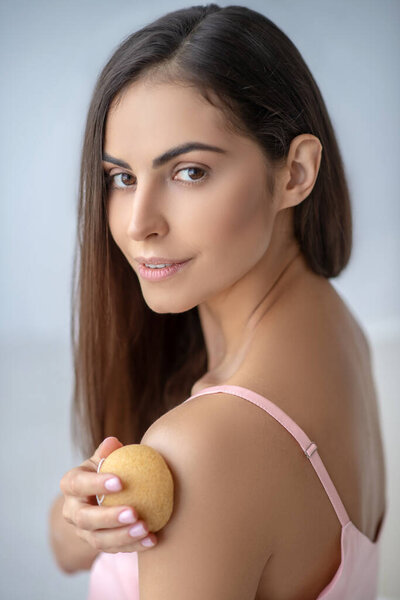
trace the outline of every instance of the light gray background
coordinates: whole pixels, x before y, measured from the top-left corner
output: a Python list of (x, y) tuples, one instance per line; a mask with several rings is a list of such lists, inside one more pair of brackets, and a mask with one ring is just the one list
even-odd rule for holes
[[(1, 133), (0, 156), (1, 181), (0, 222), (0, 369), (1, 468), (0, 591), (1, 599), (86, 598), (88, 572), (69, 576), (58, 571), (47, 541), (48, 509), (59, 490), (59, 482), (64, 472), (84, 460), (72, 447), (70, 439), (70, 407), (72, 388), (72, 366), (69, 334), (72, 255), (75, 237), (79, 163), (84, 124), (95, 78), (123, 37), (165, 13), (193, 3), (165, 1), (156, 3), (92, 0), (55, 1), (0, 1), (0, 129)], [(241, 3), (268, 16), (291, 38), (307, 62), (323, 94), (339, 140), (352, 195), (354, 220), (354, 248), (350, 265), (340, 277), (332, 281), (364, 327), (372, 343), (388, 470), (389, 513), (382, 543), (380, 594), (400, 599), (400, 583), (397, 564), (400, 548), (400, 518), (395, 508), (400, 506), (400, 491), (396, 469), (400, 456), (396, 426), (399, 422), (400, 294), (399, 262), (400, 250), (400, 206), (398, 193), (399, 151), (399, 45), (400, 3), (395, 0), (324, 0), (255, 0), (251, 2), (218, 2), (222, 6)]]

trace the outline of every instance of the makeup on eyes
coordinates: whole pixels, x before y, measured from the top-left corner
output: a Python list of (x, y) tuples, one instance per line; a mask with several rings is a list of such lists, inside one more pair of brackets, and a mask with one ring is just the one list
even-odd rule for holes
[[(104, 169), (104, 173), (106, 181), (107, 187), (111, 189), (124, 191), (130, 189), (135, 184), (122, 186), (115, 185), (114, 181), (117, 177), (121, 176), (133, 177), (130, 173), (122, 172), (111, 173), (111, 169), (108, 170)], [(176, 171), (175, 170), (174, 176), (182, 171), (189, 171), (191, 170), (203, 172), (203, 174), (198, 180), (184, 181), (181, 179), (175, 180), (184, 185), (192, 185), (204, 182), (209, 176), (208, 172), (205, 168), (195, 165), (189, 165), (191, 166), (182, 167)]]
[[(220, 154), (227, 154), (228, 151), (220, 147), (196, 141), (190, 141), (171, 148), (156, 158), (152, 162), (152, 168), (157, 169), (170, 161), (180, 155), (195, 151), (212, 152)], [(106, 152), (103, 152), (102, 160), (127, 169), (132, 170), (129, 164), (121, 159), (112, 156)], [(111, 169), (104, 168), (106, 176), (107, 186), (110, 189), (124, 190), (129, 189), (129, 185), (127, 188), (122, 188), (112, 185), (115, 176), (124, 174), (122, 172), (118, 172), (111, 175), (110, 174)], [(190, 165), (192, 166), (183, 167), (177, 171), (193, 168), (203, 170), (206, 174), (206, 176), (200, 180), (188, 182), (179, 181), (184, 185), (191, 185), (202, 182), (209, 177), (209, 174), (206, 167)]]

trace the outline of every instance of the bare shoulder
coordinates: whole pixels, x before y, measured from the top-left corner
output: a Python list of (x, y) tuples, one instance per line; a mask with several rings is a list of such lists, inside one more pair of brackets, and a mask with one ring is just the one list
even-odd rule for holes
[(361, 407), (360, 396), (361, 379), (366, 376), (369, 368), (369, 346), (365, 334), (349, 308), (330, 282), (321, 276), (309, 275), (298, 283), (266, 319), (252, 345), (245, 362), (229, 383), (241, 381), (244, 386), (256, 385), (260, 393), (279, 405), (284, 410), (310, 435), (316, 435), (315, 426), (319, 427), (319, 433), (324, 433), (321, 428), (335, 420), (349, 420), (352, 414), (357, 417), (357, 404)]
[(273, 512), (268, 503), (276, 502), (274, 485), (265, 485), (269, 481), (268, 464), (273, 462), (267, 456), (260, 462), (259, 448), (248, 434), (248, 428), (238, 418), (241, 414), (239, 403), (244, 401), (227, 394), (217, 393), (204, 395), (176, 407), (161, 417), (147, 431), (140, 442), (154, 448), (162, 454), (171, 470), (174, 480), (174, 508), (170, 521), (158, 534), (158, 544), (149, 553), (139, 553), (140, 595), (144, 600), (162, 596), (165, 600), (187, 597), (188, 589), (193, 600), (207, 597), (216, 600), (230, 600), (254, 597), (266, 562), (271, 554), (272, 541), (268, 531), (268, 524), (273, 518)]
[[(266, 318), (239, 371), (225, 383), (246, 387), (264, 396), (285, 412), (317, 444), (319, 454), (353, 523), (373, 541), (384, 503), (382, 445), (376, 415), (376, 400), (372, 383), (369, 347), (367, 339), (354, 315), (328, 280), (311, 276), (292, 288), (291, 292)], [(271, 473), (280, 473), (281, 479), (275, 478), (281, 506), (274, 506), (275, 532), (274, 559), (268, 562), (261, 585), (265, 597), (289, 597), (285, 576), (289, 567), (298, 590), (314, 585), (315, 596), (330, 580), (340, 565), (340, 523), (328, 496), (310, 463), (299, 450), (296, 440), (277, 422), (266, 413), (261, 419), (268, 421), (269, 437), (276, 441), (269, 448), (276, 462), (276, 471), (271, 467)], [(303, 550), (300, 554), (296, 551), (300, 544)], [(246, 422), (252, 427), (252, 421), (247, 417)], [(317, 514), (319, 527), (314, 526)]]
[[(201, 556), (208, 574), (217, 582), (220, 564), (239, 576), (230, 590), (222, 583), (218, 598), (255, 597), (254, 585), (260, 597), (290, 597), (290, 588), (313, 590), (315, 597), (332, 578), (340, 564), (340, 524), (321, 482), (293, 436), (269, 414), (243, 398), (220, 392), (199, 396), (174, 408), (159, 419), (148, 429), (142, 441), (160, 451), (172, 468), (177, 482), (176, 513), (159, 537), (159, 548), (139, 555), (140, 578), (149, 588), (152, 571), (162, 572), (168, 585), (168, 569), (176, 576), (175, 564), (185, 566), (180, 576), (197, 576), (202, 567), (189, 563), (194, 534), (196, 540), (196, 561)], [(331, 284), (321, 278), (310, 277), (292, 289), (283, 302), (265, 320), (239, 369), (228, 379), (214, 383), (238, 385), (256, 391), (287, 413), (318, 446), (318, 451), (353, 523), (372, 540), (381, 511), (379, 461), (371, 471), (371, 456), (379, 455), (379, 427), (374, 427), (374, 397), (371, 383), (368, 342), (355, 318)], [(230, 545), (213, 548), (208, 537), (209, 527), (213, 532), (212, 540), (230, 537)], [(239, 582), (247, 579), (246, 588), (239, 589)], [(210, 597), (203, 588), (203, 597)], [(286, 577), (289, 568), (291, 580)]]
[(212, 482), (212, 493), (225, 496), (227, 489), (235, 494), (223, 511), (236, 521), (238, 505), (248, 514), (252, 513), (260, 535), (264, 547), (263, 552), (268, 553), (268, 513), (273, 523), (273, 516), (268, 509), (268, 503), (275, 499), (275, 494), (271, 494), (272, 471), (277, 469), (269, 451), (274, 442), (274, 428), (259, 416), (263, 411), (241, 398), (230, 394), (218, 392), (199, 396), (172, 409), (152, 424), (143, 437), (141, 442), (152, 445), (162, 453), (172, 457), (176, 465), (187, 475), (193, 474), (197, 481)]
[[(347, 304), (329, 281), (311, 274), (299, 282), (265, 322), (260, 335), (256, 339), (241, 370), (229, 381), (255, 390), (276, 404), (289, 415), (318, 446), (320, 456), (343, 502), (351, 520), (365, 534), (372, 539), (384, 505), (384, 465), (382, 439), (378, 419), (377, 402), (371, 369), (369, 343), (360, 325)], [(311, 483), (318, 494), (314, 508), (322, 513), (323, 507), (332, 532), (336, 530), (335, 513), (329, 514), (329, 501), (317, 481), (315, 485)], [(311, 489), (305, 471), (301, 469), (305, 492)], [(342, 450), (338, 456), (337, 447)]]

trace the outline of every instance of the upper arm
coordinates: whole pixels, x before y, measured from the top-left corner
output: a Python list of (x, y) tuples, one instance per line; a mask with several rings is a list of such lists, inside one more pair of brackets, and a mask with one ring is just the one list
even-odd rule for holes
[[(253, 444), (246, 444), (246, 436), (240, 438), (232, 425), (228, 406), (215, 402), (215, 396), (233, 398), (224, 394), (214, 394), (209, 396), (203, 395), (201, 403), (190, 402), (179, 411), (174, 410), (160, 419), (148, 429), (141, 442), (153, 447), (162, 454), (171, 470), (174, 480), (174, 508), (169, 523), (157, 534), (158, 542), (154, 548), (138, 555), (140, 594), (141, 600), (188, 600), (249, 600), (254, 598), (269, 549), (268, 526), (269, 506), (265, 483), (260, 476), (260, 466), (257, 462), (256, 450)], [(267, 476), (268, 466), (264, 464), (261, 471)], [(268, 454), (257, 458), (259, 462), (268, 459)], [(203, 418), (209, 405), (208, 419)]]

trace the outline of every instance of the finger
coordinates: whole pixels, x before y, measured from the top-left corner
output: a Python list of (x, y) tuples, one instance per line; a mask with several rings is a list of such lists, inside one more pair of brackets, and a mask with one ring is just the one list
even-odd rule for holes
[(102, 458), (106, 458), (109, 454), (118, 448), (124, 446), (115, 436), (111, 436), (106, 438), (101, 443), (95, 451), (91, 458), (97, 465)]
[(102, 441), (91, 457), (82, 462), (80, 466), (87, 469), (92, 470), (98, 471), (98, 467), (101, 460), (107, 457), (115, 450), (123, 446), (123, 444), (116, 437), (112, 436)]
[[(144, 521), (140, 520), (135, 524), (119, 528), (89, 531), (84, 533), (88, 542), (95, 548), (102, 551), (116, 553), (114, 552), (142, 551), (146, 548), (140, 543), (149, 537), (155, 546), (157, 539), (154, 533), (149, 533), (148, 527)], [(137, 528), (133, 531), (131, 530)]]
[[(143, 551), (156, 545), (158, 542), (157, 536), (153, 532), (149, 532), (148, 526), (143, 520), (139, 520), (137, 513), (133, 507), (123, 506), (117, 507), (96, 507), (92, 509), (87, 507), (77, 509), (73, 522), (76, 527), (76, 534), (90, 544), (93, 548), (113, 553), (122, 552)], [(137, 519), (134, 522), (127, 525), (122, 525), (117, 518), (127, 511), (130, 512), (133, 519)], [(141, 526), (142, 530), (136, 531), (132, 531), (133, 527), (138, 527)], [(91, 529), (97, 525), (99, 529)], [(98, 516), (103, 514), (103, 518)]]
[(112, 507), (86, 506), (88, 505), (79, 507), (76, 513), (76, 524), (79, 528), (91, 531), (121, 527), (137, 522), (139, 518), (137, 511), (132, 506), (116, 506)]
[[(123, 487), (120, 478), (112, 474), (102, 473), (101, 474), (93, 471), (86, 471), (79, 467), (72, 469), (66, 473), (60, 482), (60, 488), (63, 494), (74, 496), (80, 498), (85, 498), (88, 496), (100, 495), (120, 491)], [(112, 489), (110, 489), (110, 480), (117, 480), (119, 483), (119, 490), (117, 486)]]

